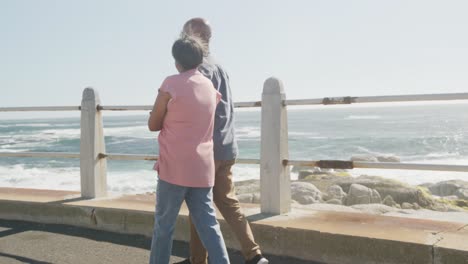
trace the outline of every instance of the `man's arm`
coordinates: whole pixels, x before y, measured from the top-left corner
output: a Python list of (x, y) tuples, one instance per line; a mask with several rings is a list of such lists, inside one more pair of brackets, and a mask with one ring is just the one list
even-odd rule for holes
[(162, 129), (163, 123), (167, 110), (167, 105), (171, 97), (169, 93), (163, 91), (159, 91), (157, 98), (153, 107), (153, 111), (150, 114), (150, 116), (148, 120), (148, 127), (150, 131), (159, 131)]

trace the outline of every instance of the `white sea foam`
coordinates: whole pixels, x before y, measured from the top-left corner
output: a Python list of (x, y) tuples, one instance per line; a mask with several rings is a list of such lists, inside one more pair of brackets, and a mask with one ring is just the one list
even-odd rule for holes
[(54, 125), (46, 123), (18, 123), (20, 124), (16, 124), (13, 126), (20, 127), (44, 127), (57, 126), (55, 125)]
[(243, 127), (236, 128), (236, 134), (240, 140), (245, 139), (260, 138), (261, 133), (260, 128), (261, 127), (245, 126)]
[[(349, 171), (353, 176), (366, 175), (380, 176), (388, 178), (393, 179), (413, 185), (417, 185), (428, 182), (432, 183), (449, 180), (457, 179), (461, 180), (468, 181), (467, 173), (465, 172), (434, 171), (408, 170), (395, 170), (373, 169), (354, 169)], [(437, 164), (460, 165), (468, 165), (468, 159), (442, 159), (438, 160), (425, 160), (413, 161), (410, 163)]]
[(156, 188), (157, 177), (157, 173), (150, 169), (143, 169), (132, 172), (126, 171), (121, 171), (117, 172), (112, 170), (108, 172), (108, 190), (113, 193), (123, 194), (134, 193), (141, 193), (154, 192)]
[(141, 138), (155, 138), (157, 134), (158, 133), (151, 132), (149, 131), (147, 126), (143, 126), (136, 126), (114, 127), (104, 127), (104, 135), (107, 136), (127, 136)]
[[(30, 188), (79, 191), (80, 187), (80, 179), (79, 168), (75, 167), (65, 168), (26, 168), (23, 164), (8, 166), (0, 166), (0, 187)], [(157, 180), (157, 174), (148, 167), (133, 171), (108, 171), (108, 190), (113, 193), (121, 194), (154, 192)], [(453, 179), (468, 180), (466, 174), (467, 173), (455, 172), (423, 171), (397, 170), (367, 169), (354, 169), (349, 171), (353, 176), (366, 175), (380, 176), (401, 181), (412, 185), (416, 185), (428, 182), (436, 182)], [(234, 181), (240, 181), (254, 179), (260, 179), (260, 169), (258, 165), (254, 165), (236, 164), (233, 168), (233, 177)], [(466, 165), (467, 161), (463, 159), (458, 159), (454, 160), (440, 160), (436, 163), (443, 164), (451, 164)], [(297, 173), (291, 173), (291, 179), (296, 180), (298, 175)], [(416, 163), (430, 163), (424, 160)]]
[(1, 152), (14, 153), (25, 152), (30, 151), (30, 149), (22, 148), (18, 148), (12, 149), (8, 148), (8, 145), (4, 146), (0, 146), (0, 148)]
[[(0, 187), (27, 188), (80, 191), (80, 175), (79, 168), (75, 167), (65, 168), (27, 168), (22, 164), (10, 166), (0, 166)], [(155, 190), (156, 180), (156, 172), (149, 170), (141, 170), (133, 172), (118, 172), (108, 171), (108, 190), (117, 193), (138, 193), (151, 192)]]
[(371, 120), (380, 119), (383, 117), (376, 115), (351, 115), (345, 118), (347, 120)]
[(32, 134), (33, 138), (35, 136), (45, 138), (43, 139), (52, 138), (56, 139), (61, 138), (59, 139), (68, 138), (78, 138), (80, 135), (80, 128), (74, 129), (68, 128), (70, 129), (51, 129), (43, 130), (38, 134)]
[(44, 189), (63, 190), (72, 190), (77, 191), (80, 187), (80, 181), (79, 168), (27, 168), (22, 164), (16, 164), (18, 165), (6, 166), (0, 166), (0, 186), (5, 187), (28, 188)]

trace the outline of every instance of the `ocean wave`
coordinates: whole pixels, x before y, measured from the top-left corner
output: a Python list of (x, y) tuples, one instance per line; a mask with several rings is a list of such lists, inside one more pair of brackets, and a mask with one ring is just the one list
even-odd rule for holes
[(247, 126), (243, 126), (243, 127), (236, 128), (236, 136), (240, 138), (240, 139), (245, 138), (260, 138), (261, 134), (261, 131), (260, 127)]
[(27, 188), (63, 190), (70, 190), (77, 191), (80, 187), (80, 179), (79, 168), (26, 168), (26, 164), (17, 164), (10, 166), (0, 166), (0, 186), (4, 187)]
[(11, 135), (6, 138), (0, 138), (0, 147), (3, 149), (9, 149), (13, 151), (21, 149), (27, 149), (42, 148), (50, 146), (50, 144), (55, 143), (61, 140), (80, 139), (80, 134), (79, 130), (75, 129), (58, 129), (56, 130), (44, 130), (40, 132), (36, 133), (24, 134), (17, 134)]
[(104, 135), (107, 136), (129, 136), (141, 138), (153, 138), (155, 137), (155, 133), (149, 131), (147, 126), (146, 125), (142, 126), (136, 126), (114, 127), (104, 127)]
[(59, 127), (67, 127), (75, 125), (80, 125), (78, 124), (64, 124), (46, 123), (13, 123), (11, 124), (6, 124), (0, 125), (0, 128), (6, 128), (25, 127), (35, 127), (33, 128), (48, 127), (52, 128)]
[(75, 129), (67, 128), (69, 129), (51, 129), (43, 130), (38, 134), (33, 134), (33, 136), (36, 135), (40, 137), (44, 137), (47, 138), (51, 137), (56, 138), (76, 138), (80, 136), (80, 132), (81, 132), (79, 128)]
[(382, 119), (382, 117), (378, 115), (350, 115), (346, 117), (345, 120), (369, 120)]
[(0, 146), (1, 153), (2, 152), (13, 153), (26, 152), (31, 151), (30, 149), (26, 149), (24, 148), (20, 149), (16, 148), (12, 149), (4, 146)]
[(129, 143), (135, 142), (139, 139), (141, 138), (130, 138), (128, 139), (120, 139), (115, 141), (109, 142), (106, 140), (106, 145), (113, 145)]
[(14, 124), (15, 127), (48, 127), (55, 126), (55, 125), (48, 123), (17, 123), (19, 124)]

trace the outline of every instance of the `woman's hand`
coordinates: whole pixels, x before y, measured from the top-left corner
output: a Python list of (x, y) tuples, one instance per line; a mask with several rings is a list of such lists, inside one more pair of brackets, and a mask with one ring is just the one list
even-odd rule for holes
[(171, 96), (168, 92), (160, 91), (159, 90), (152, 112), (150, 112), (150, 116), (148, 122), (148, 127), (150, 131), (160, 131), (162, 128), (165, 115), (166, 115), (168, 102), (170, 101), (171, 97)]

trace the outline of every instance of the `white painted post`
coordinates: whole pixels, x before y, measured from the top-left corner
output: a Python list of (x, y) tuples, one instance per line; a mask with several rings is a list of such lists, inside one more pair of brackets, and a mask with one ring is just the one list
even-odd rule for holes
[(99, 153), (105, 153), (105, 145), (103, 131), (103, 124), (101, 112), (97, 108), (100, 103), (98, 92), (91, 88), (86, 88), (83, 92), (81, 107), (81, 126), (80, 149), (80, 164), (81, 186), (81, 196), (87, 198), (93, 198), (105, 196), (107, 192), (106, 159), (100, 157)]
[(286, 213), (290, 211), (291, 194), (290, 187), (290, 177), (289, 168), (283, 164), (283, 160), (288, 159), (288, 136), (287, 113), (286, 106), (284, 105), (285, 95), (282, 82), (278, 78), (271, 77), (265, 81), (262, 96), (261, 143), (260, 174), (261, 182), (261, 213), (278, 214)]

